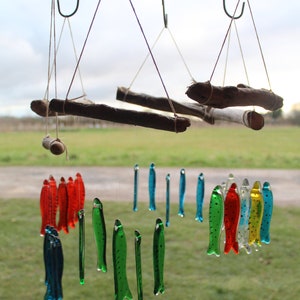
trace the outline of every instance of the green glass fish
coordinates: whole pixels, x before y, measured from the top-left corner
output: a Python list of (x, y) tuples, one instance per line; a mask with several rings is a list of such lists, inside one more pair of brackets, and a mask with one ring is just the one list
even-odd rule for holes
[(207, 252), (208, 256), (209, 255), (215, 254), (216, 256), (220, 256), (220, 238), (223, 221), (224, 211), (224, 201), (222, 192), (222, 188), (220, 185), (216, 186), (212, 192), (210, 200), (209, 213), (209, 244)]
[(162, 294), (165, 292), (164, 279), (164, 265), (165, 249), (165, 245), (164, 228), (163, 221), (159, 218), (157, 218), (153, 237), (153, 257), (154, 279), (154, 294), (157, 295), (160, 293)]
[(142, 276), (141, 257), (141, 239), (142, 241), (141, 235), (139, 231), (135, 230), (135, 253), (136, 271), (137, 289), (138, 296), (138, 300), (143, 300), (143, 295)]
[(115, 295), (115, 300), (129, 300), (133, 299), (128, 283), (126, 269), (126, 265), (127, 249), (126, 238), (124, 230), (120, 220), (115, 220), (113, 235), (113, 246), (112, 244), (113, 251), (113, 263), (114, 273)]
[(106, 227), (105, 222), (102, 202), (97, 198), (95, 198), (93, 202), (92, 217), (92, 221), (97, 251), (97, 269), (98, 271), (107, 272), (106, 253)]

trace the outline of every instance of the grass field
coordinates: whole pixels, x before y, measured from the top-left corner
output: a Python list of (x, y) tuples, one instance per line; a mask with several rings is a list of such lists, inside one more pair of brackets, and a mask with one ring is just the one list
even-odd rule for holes
[[(212, 299), (296, 299), (299, 295), (300, 258), (298, 252), (300, 234), (298, 225), (300, 208), (275, 208), (272, 222), (271, 243), (248, 255), (243, 251), (238, 255), (231, 253), (217, 257), (206, 256), (208, 241), (208, 211), (206, 206), (204, 223), (199, 223), (194, 220), (195, 206), (190, 204), (185, 207), (186, 215), (183, 219), (177, 216), (177, 207), (171, 206), (171, 226), (165, 229), (166, 245), (165, 276), (166, 293), (158, 298), (171, 300), (184, 299), (191, 300)], [(156, 212), (149, 212), (145, 204), (141, 204), (138, 212), (132, 212), (131, 205), (120, 203), (104, 202), (104, 208), (108, 240), (107, 249), (108, 270), (107, 274), (96, 272), (96, 255), (91, 222), (92, 202), (86, 202), (86, 253), (85, 282), (83, 286), (79, 284), (78, 265), (78, 226), (68, 234), (61, 233), (65, 260), (63, 280), (64, 299), (114, 299), (114, 288), (111, 251), (113, 226), (114, 221), (117, 217), (122, 221), (127, 239), (127, 274), (131, 291), (137, 300), (134, 254), (134, 229), (138, 229), (142, 235), (142, 263), (144, 299), (155, 299), (153, 291), (152, 242), (155, 221), (157, 217), (164, 217), (164, 208), (161, 203)], [(0, 255), (0, 300), (18, 299), (42, 299), (46, 289), (44, 285), (44, 269), (42, 256), (43, 238), (39, 236), (40, 219), (38, 203), (32, 200), (1, 200), (0, 225), (1, 250)]]
[[(163, 166), (296, 169), (300, 169), (300, 127), (269, 127), (257, 132), (239, 127), (206, 127), (190, 129), (185, 133), (177, 134), (132, 127), (73, 130), (64, 130), (60, 132), (60, 137), (68, 147), (70, 159), (66, 160), (64, 155), (57, 157), (41, 147), (41, 142), (44, 134), (40, 132), (1, 132), (0, 155), (0, 166), (69, 166), (131, 166), (138, 162), (141, 167), (149, 166), (150, 161)], [(298, 299), (300, 288), (298, 283), (300, 275), (298, 248), (300, 239), (299, 224), (300, 207), (275, 207), (271, 228), (271, 244), (265, 246), (249, 255), (243, 252), (238, 255), (231, 253), (218, 258), (206, 255), (208, 240), (208, 206), (206, 202), (203, 223), (198, 223), (194, 220), (195, 212), (195, 205), (185, 204), (186, 218), (177, 217), (177, 207), (172, 206), (171, 215), (171, 227), (165, 228), (166, 240), (165, 283), (167, 292), (158, 298), (170, 300), (185, 299), (197, 300), (202, 299)], [(103, 274), (96, 271), (96, 255), (91, 223), (91, 202), (86, 202), (86, 282), (83, 286), (79, 284), (78, 267), (78, 228), (72, 230), (69, 235), (61, 234), (65, 260), (63, 281), (64, 299), (114, 299), (114, 287), (111, 250), (113, 225), (116, 217), (122, 221), (126, 232), (128, 250), (127, 271), (130, 287), (135, 299), (137, 300), (134, 255), (134, 229), (138, 229), (142, 235), (142, 259), (144, 294), (144, 299), (154, 299), (153, 291), (152, 242), (155, 221), (158, 216), (164, 218), (164, 208), (161, 203), (156, 212), (149, 212), (145, 203), (139, 204), (139, 212), (132, 212), (131, 203), (104, 202), (104, 206), (108, 239), (108, 274)], [(40, 218), (39, 203), (31, 199), (0, 199), (0, 238), (1, 242), (0, 261), (0, 300), (18, 299), (42, 299), (46, 289), (44, 285), (44, 269), (42, 253), (43, 238), (39, 237)]]
[(178, 134), (135, 127), (86, 129), (69, 131), (61, 131), (59, 136), (67, 146), (70, 159), (66, 162), (65, 155), (55, 156), (48, 151), (42, 148), (41, 143), (44, 136), (44, 132), (10, 132), (0, 133), (4, 142), (0, 144), (0, 166), (19, 165), (39, 165), (112, 166), (128, 166), (137, 163), (141, 166), (148, 166), (151, 161), (163, 166), (208, 167), (251, 168), (273, 168), (300, 169), (300, 127), (267, 127), (260, 131), (255, 131), (241, 127), (229, 127), (207, 126), (199, 128), (191, 128), (187, 132)]

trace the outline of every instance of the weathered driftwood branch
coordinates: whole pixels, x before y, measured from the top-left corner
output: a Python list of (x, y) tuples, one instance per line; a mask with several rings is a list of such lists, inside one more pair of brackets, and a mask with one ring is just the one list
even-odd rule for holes
[(228, 86), (224, 87), (214, 86), (208, 81), (206, 82), (198, 82), (191, 85), (188, 89), (186, 93), (188, 97), (200, 103), (201, 104), (217, 108), (222, 108), (236, 106), (258, 106), (262, 107), (267, 110), (274, 111), (282, 107), (283, 105), (283, 99), (279, 96), (275, 94), (271, 91), (264, 89), (255, 89), (245, 85), (241, 84), (237, 85), (237, 87), (233, 86)]
[(107, 105), (101, 104), (87, 104), (77, 103), (72, 101), (68, 101), (56, 99), (51, 99), (49, 106), (50, 111), (59, 113), (63, 113), (67, 115), (74, 115), (120, 123), (145, 127), (169, 131), (176, 132), (184, 132), (190, 125), (190, 120), (187, 118), (179, 117), (175, 118), (157, 114), (149, 112), (141, 112), (137, 111), (114, 108)]
[[(136, 93), (124, 87), (118, 87), (117, 90), (116, 99), (125, 102), (138, 105), (145, 107), (167, 112), (172, 112), (168, 98), (160, 97), (155, 97), (147, 94), (141, 93)], [(170, 99), (173, 105), (176, 112), (177, 113), (189, 115), (199, 117), (212, 125), (214, 123), (213, 119), (205, 113), (205, 107), (201, 106), (197, 104), (189, 103), (185, 103), (183, 104)]]
[[(221, 109), (213, 108), (203, 105), (196, 103), (185, 102), (179, 103), (173, 100), (171, 100), (176, 111), (176, 113), (185, 114), (198, 117), (211, 124), (214, 124), (215, 120), (223, 120), (237, 123), (242, 124), (252, 129), (257, 130), (261, 129), (264, 125), (264, 120), (263, 116), (258, 113), (254, 111), (247, 110), (245, 111), (240, 109), (234, 108), (227, 108)], [(118, 87), (117, 92), (116, 99), (129, 103), (135, 104), (154, 109), (163, 111), (172, 112), (167, 98), (157, 97), (153, 97), (149, 95), (145, 94), (141, 94), (135, 93), (123, 87)]]

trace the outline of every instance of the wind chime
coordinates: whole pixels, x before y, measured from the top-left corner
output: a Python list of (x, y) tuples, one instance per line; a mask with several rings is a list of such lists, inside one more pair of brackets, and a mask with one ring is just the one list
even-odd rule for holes
[[(240, 84), (236, 87), (228, 86), (213, 86), (211, 82), (223, 48), (232, 26), (243, 14), (245, 3), (243, 3), (241, 15), (236, 16), (239, 0), (232, 17), (227, 11), (223, 0), (224, 9), (231, 21), (211, 76), (208, 82), (197, 82), (193, 79), (176, 42), (168, 26), (168, 22), (164, 1), (162, 0), (164, 26), (154, 45), (150, 47), (135, 9), (131, 0), (129, 1), (143, 36), (149, 52), (136, 76), (147, 59), (151, 57), (166, 95), (159, 98), (131, 92), (132, 82), (128, 88), (121, 87), (117, 89), (117, 100), (139, 105), (165, 112), (173, 112), (173, 117), (162, 114), (115, 108), (102, 104), (95, 104), (85, 98), (86, 94), (76, 99), (68, 99), (76, 75), (79, 71), (79, 65), (101, 1), (99, 0), (79, 57), (75, 54), (77, 63), (64, 101), (57, 98), (56, 77), (56, 57), (58, 49), (55, 36), (55, 0), (52, 0), (51, 15), (50, 37), (54, 36), (53, 41), (53, 50), (54, 61), (51, 67), (51, 47), (49, 47), (48, 80), (46, 92), (43, 100), (35, 100), (31, 102), (31, 110), (46, 118), (46, 135), (41, 144), (55, 155), (63, 154), (67, 150), (66, 145), (58, 138), (58, 116), (63, 115), (75, 115), (176, 132), (184, 132), (190, 125), (190, 119), (177, 114), (196, 116), (211, 124), (219, 119), (239, 123), (255, 130), (261, 129), (264, 124), (262, 116), (254, 111), (238, 110), (230, 106), (260, 106), (268, 110), (274, 111), (282, 107), (283, 99), (269, 90), (252, 88), (248, 85)], [(270, 243), (269, 229), (272, 215), (273, 197), (270, 185), (267, 181), (262, 186), (257, 180), (250, 190), (248, 179), (244, 180), (240, 190), (231, 176), (225, 186), (217, 185), (211, 195), (209, 213), (209, 243), (207, 254), (220, 256), (220, 246), (222, 227), (225, 232), (224, 254), (228, 254), (232, 249), (237, 255), (242, 247), (251, 254), (251, 246), (260, 247), (262, 243)], [(62, 177), (58, 186), (52, 175), (43, 181), (40, 199), (40, 206), (42, 221), (40, 233), (44, 238), (44, 254), (46, 294), (44, 299), (62, 299), (63, 252), (59, 233), (62, 229), (66, 233), (79, 222), (79, 274), (80, 284), (84, 284), (85, 254), (85, 187), (79, 172), (74, 181), (71, 176), (67, 181)], [(152, 51), (164, 30), (168, 31), (194, 83), (185, 92), (195, 103), (176, 102), (170, 98)], [(126, 267), (126, 257), (127, 247), (124, 226), (118, 218), (114, 224), (112, 252), (113, 256), (115, 299), (133, 299), (127, 280)], [(154, 294), (164, 293), (164, 264), (165, 250), (164, 223), (161, 218), (156, 218), (153, 239)], [(92, 217), (97, 254), (97, 270), (107, 273), (106, 250), (106, 227), (102, 202), (96, 197), (93, 202)], [(137, 229), (135, 233), (135, 256), (138, 299), (143, 299), (141, 256), (141, 247), (142, 235)], [(201, 172), (198, 177), (196, 197), (196, 211), (195, 220), (203, 223), (204, 176)], [(155, 198), (156, 182), (155, 164), (151, 163), (149, 170), (149, 211), (156, 210)], [(184, 206), (186, 187), (186, 169), (180, 169), (178, 216), (185, 217)], [(166, 174), (166, 227), (170, 227), (170, 174)], [(138, 177), (139, 165), (134, 166), (134, 197), (133, 210), (138, 211)], [(56, 117), (56, 138), (52, 138), (48, 131), (48, 119), (51, 115)], [(49, 101), (49, 88), (52, 72), (55, 78), (55, 98)], [(78, 0), (74, 12), (67, 15), (61, 12), (59, 0), (57, 0), (59, 13), (70, 26), (69, 18), (77, 12), (79, 5)], [(247, 0), (256, 34), (257, 33), (249, 1)]]

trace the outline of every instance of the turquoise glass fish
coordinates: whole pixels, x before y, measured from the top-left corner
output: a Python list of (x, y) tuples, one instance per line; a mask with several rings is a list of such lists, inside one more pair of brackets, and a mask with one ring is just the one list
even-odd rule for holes
[(156, 179), (155, 164), (153, 163), (150, 164), (149, 173), (149, 186), (148, 184), (149, 192), (149, 210), (151, 211), (156, 210), (155, 198), (156, 188)]
[(78, 212), (79, 228), (79, 272), (80, 284), (82, 285), (84, 284), (85, 268), (85, 224), (84, 211), (83, 209)]
[(196, 220), (200, 222), (203, 222), (203, 208), (204, 196), (205, 184), (204, 177), (203, 173), (200, 173), (198, 177), (197, 186), (196, 199), (197, 207), (195, 219)]
[(260, 231), (262, 220), (264, 209), (264, 202), (261, 190), (261, 185), (259, 181), (256, 181), (253, 186), (250, 193), (251, 197), (251, 208), (249, 222), (249, 246), (254, 245), (261, 246), (261, 242)]
[(184, 211), (185, 193), (186, 189), (186, 178), (185, 169), (181, 169), (180, 172), (179, 190), (179, 206), (178, 215), (182, 217), (184, 217), (185, 214)]
[(143, 294), (142, 275), (141, 256), (141, 242), (142, 238), (140, 232), (136, 230), (135, 231), (135, 253), (136, 271), (137, 290), (138, 298), (138, 300), (142, 300), (143, 298)]
[(165, 243), (164, 228), (163, 221), (159, 218), (157, 218), (156, 221), (154, 233), (153, 238), (153, 257), (154, 279), (154, 294), (157, 295), (160, 293), (162, 294), (165, 292), (164, 279), (164, 269), (165, 247)]
[(113, 243), (112, 247), (113, 257), (114, 281), (115, 289), (115, 300), (129, 300), (133, 299), (128, 283), (126, 269), (127, 247), (125, 233), (121, 221), (117, 219), (115, 221), (113, 235)]
[(231, 249), (237, 254), (239, 253), (239, 247), (237, 239), (237, 229), (239, 221), (240, 213), (240, 200), (236, 184), (233, 182), (227, 193), (224, 204), (224, 215), (225, 235), (225, 239), (224, 254), (228, 254)]
[(102, 202), (97, 198), (95, 198), (93, 202), (92, 217), (92, 221), (97, 251), (97, 269), (98, 271), (107, 272), (106, 253), (106, 243), (107, 239), (106, 232), (106, 228), (103, 207)]
[(223, 221), (224, 211), (224, 201), (223, 197), (222, 188), (219, 184), (218, 186), (216, 186), (212, 192), (210, 200), (209, 213), (209, 244), (207, 252), (208, 256), (209, 255), (215, 254), (216, 256), (220, 256), (220, 238)]
[(166, 179), (166, 220), (165, 224), (167, 228), (168, 227), (170, 226), (170, 174), (167, 174)]
[(251, 248), (248, 243), (249, 239), (249, 221), (251, 204), (250, 187), (249, 183), (247, 179), (244, 179), (240, 189), (240, 196), (241, 208), (240, 219), (238, 229), (238, 235), (239, 249), (244, 248), (248, 255), (251, 253)]
[(260, 231), (261, 241), (262, 242), (266, 244), (270, 244), (270, 226), (272, 217), (273, 207), (273, 195), (270, 184), (266, 181), (263, 185), (262, 191), (264, 203), (264, 210), (261, 227)]
[(137, 164), (135, 164), (134, 169), (134, 187), (133, 204), (133, 211), (137, 211), (138, 209), (138, 187), (139, 171), (139, 165)]

